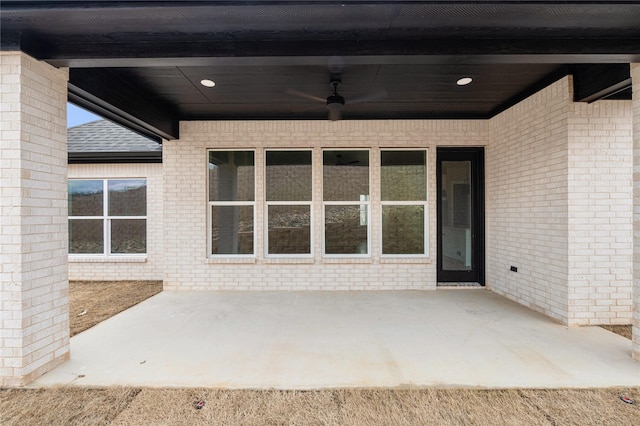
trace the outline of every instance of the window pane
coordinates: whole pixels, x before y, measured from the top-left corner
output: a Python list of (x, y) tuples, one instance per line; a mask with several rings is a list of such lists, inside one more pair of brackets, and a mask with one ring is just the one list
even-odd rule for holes
[(267, 201), (311, 201), (312, 197), (312, 160), (310, 151), (268, 151), (266, 154), (266, 193)]
[(253, 254), (253, 206), (212, 206), (212, 254)]
[(101, 216), (104, 214), (103, 205), (103, 180), (69, 180), (68, 185), (68, 212), (69, 216)]
[(111, 222), (111, 253), (118, 254), (124, 253), (133, 254), (142, 254), (146, 253), (146, 219), (113, 219)]
[(208, 168), (209, 176), (209, 201), (253, 201), (255, 196), (254, 161), (254, 151), (211, 151), (209, 154), (209, 164)]
[(103, 225), (104, 221), (101, 219), (71, 219), (69, 222), (69, 254), (100, 254), (104, 253), (104, 238)]
[(298, 206), (279, 206), (268, 206), (268, 250), (269, 254), (311, 254), (310, 231), (310, 206), (306, 205)]
[(424, 239), (424, 206), (396, 206), (382, 205), (382, 248), (383, 254), (425, 254)]
[(357, 151), (323, 151), (323, 197), (325, 201), (358, 201), (362, 199), (362, 196), (369, 197), (369, 150), (359, 150)]
[(138, 179), (136, 180), (108, 180), (109, 209), (109, 216), (146, 216), (146, 179)]
[(381, 196), (383, 201), (422, 201), (426, 200), (426, 151), (423, 150), (419, 151), (381, 151)]
[(325, 254), (367, 254), (368, 250), (367, 237), (367, 205), (351, 205), (349, 206), (325, 206)]

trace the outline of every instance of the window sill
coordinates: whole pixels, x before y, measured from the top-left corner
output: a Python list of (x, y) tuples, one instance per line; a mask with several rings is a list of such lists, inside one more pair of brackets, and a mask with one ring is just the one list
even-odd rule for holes
[(207, 258), (206, 263), (209, 264), (256, 264), (256, 258), (228, 258), (222, 257), (220, 258)]
[(428, 257), (382, 257), (379, 259), (379, 263), (384, 264), (432, 264), (432, 259)]
[(146, 263), (147, 261), (146, 255), (145, 257), (91, 257), (85, 256), (81, 257), (69, 256), (68, 261), (70, 263)]
[(326, 257), (322, 259), (322, 263), (327, 264), (373, 264), (373, 258), (368, 257), (366, 258), (351, 258), (347, 257), (341, 258), (326, 258)]
[(316, 259), (311, 258), (265, 258), (262, 263), (267, 264), (314, 264)]

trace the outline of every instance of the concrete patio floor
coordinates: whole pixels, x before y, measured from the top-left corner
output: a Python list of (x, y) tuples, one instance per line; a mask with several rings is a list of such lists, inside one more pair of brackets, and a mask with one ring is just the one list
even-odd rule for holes
[(71, 339), (71, 360), (34, 382), (32, 387), (68, 384), (87, 386), (129, 385), (136, 386), (310, 389), (333, 387), (532, 387), (539, 388), (640, 386), (640, 363), (631, 360), (631, 341), (598, 327), (569, 328), (486, 290), (439, 290), (392, 292), (163, 292)]

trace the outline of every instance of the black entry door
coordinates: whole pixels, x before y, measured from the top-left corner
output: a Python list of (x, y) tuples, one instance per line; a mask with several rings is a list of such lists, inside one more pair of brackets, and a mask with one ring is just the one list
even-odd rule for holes
[(438, 243), (437, 276), (439, 284), (452, 282), (484, 284), (484, 148), (437, 148), (437, 184), (438, 206), (437, 215)]

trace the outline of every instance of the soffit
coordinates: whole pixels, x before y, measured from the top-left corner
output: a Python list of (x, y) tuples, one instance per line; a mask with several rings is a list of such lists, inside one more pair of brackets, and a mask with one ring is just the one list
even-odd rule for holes
[[(429, 118), (486, 118), (492, 116), (542, 84), (589, 63), (626, 63), (640, 59), (640, 6), (639, 2), (521, 1), (205, 1), (164, 2), (158, 1), (2, 1), (2, 49), (18, 48), (53, 65), (70, 67), (71, 100), (110, 114), (163, 137), (176, 136), (178, 120), (203, 119), (327, 119), (327, 112), (323, 100), (331, 94), (330, 79), (340, 77), (339, 94), (347, 100), (342, 119)], [(471, 85), (459, 88), (454, 82), (463, 75), (475, 79)], [(216, 87), (208, 89), (198, 83), (205, 77), (216, 81)], [(349, 104), (349, 100), (361, 98), (368, 101)]]

